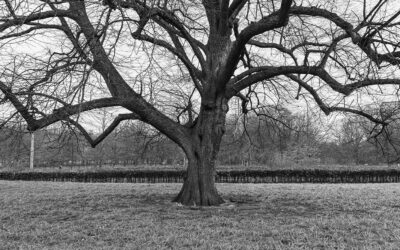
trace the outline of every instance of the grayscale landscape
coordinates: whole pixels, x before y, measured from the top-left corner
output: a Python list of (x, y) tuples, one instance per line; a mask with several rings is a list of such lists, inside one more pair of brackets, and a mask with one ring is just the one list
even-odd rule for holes
[(400, 249), (400, 4), (395, 0), (256, 0), (0, 0), (0, 249)]

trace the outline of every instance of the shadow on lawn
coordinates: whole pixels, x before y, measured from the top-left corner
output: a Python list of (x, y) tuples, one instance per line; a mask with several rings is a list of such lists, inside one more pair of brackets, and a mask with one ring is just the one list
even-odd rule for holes
[(257, 194), (253, 195), (243, 193), (222, 195), (226, 202), (219, 206), (209, 207), (183, 206), (172, 201), (176, 194), (172, 193), (158, 193), (150, 192), (116, 193), (112, 193), (103, 194), (99, 193), (87, 195), (83, 194), (74, 195), (67, 200), (52, 202), (52, 206), (65, 207), (75, 210), (81, 210), (84, 206), (86, 210), (93, 212), (99, 212), (116, 211), (127, 212), (131, 214), (148, 214), (156, 212), (156, 214), (164, 214), (167, 218), (176, 216), (177, 213), (187, 218), (204, 217), (217, 214), (228, 217), (233, 215), (241, 217), (252, 216), (256, 217), (260, 215), (270, 217), (311, 217), (328, 215), (343, 214), (363, 215), (369, 211), (358, 207), (345, 207), (339, 204), (333, 207), (331, 202), (322, 198), (318, 199), (308, 199), (304, 197), (292, 195), (286, 196), (269, 196)]

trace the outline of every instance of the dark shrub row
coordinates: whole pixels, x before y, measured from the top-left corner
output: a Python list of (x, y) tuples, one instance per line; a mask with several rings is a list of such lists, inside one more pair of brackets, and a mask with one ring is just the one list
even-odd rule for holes
[(28, 172), (14, 173), (8, 172), (0, 173), (0, 179), (7, 180), (15, 180), (38, 181), (60, 181), (83, 182), (179, 182), (183, 180), (184, 172), (182, 171), (111, 171), (105, 172)]
[(371, 183), (394, 182), (400, 182), (400, 171), (396, 170), (368, 170), (362, 171), (320, 170), (268, 170), (264, 171), (252, 170), (250, 171), (236, 171), (222, 172), (218, 173), (217, 181), (221, 182), (246, 183)]
[[(247, 171), (219, 171), (216, 177), (216, 182), (239, 183), (372, 183), (395, 182), (400, 182), (400, 170), (378, 170), (356, 171), (343, 171), (337, 170), (333, 171), (325, 170), (279, 170), (269, 171), (255, 170)], [(106, 172), (26, 172), (15, 173), (11, 172), (0, 172), (0, 179), (5, 180), (49, 181), (93, 182), (121, 182), (144, 183), (183, 182), (186, 171), (108, 171)]]

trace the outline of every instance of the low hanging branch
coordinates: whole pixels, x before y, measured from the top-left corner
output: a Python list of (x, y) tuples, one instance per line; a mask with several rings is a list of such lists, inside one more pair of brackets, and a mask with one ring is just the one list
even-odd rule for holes
[(379, 119), (369, 114), (362, 111), (350, 108), (342, 107), (330, 107), (323, 102), (323, 101), (318, 94), (317, 91), (304, 81), (296, 76), (288, 73), (287, 77), (296, 82), (310, 93), (322, 111), (327, 115), (328, 115), (332, 112), (338, 112), (351, 113), (359, 115), (364, 117), (375, 123), (379, 124), (386, 125), (386, 122)]
[(24, 118), (28, 125), (28, 129), (30, 130), (34, 130), (35, 126), (35, 121), (34, 117), (30, 114), (28, 108), (19, 101), (18, 99), (9, 87), (4, 83), (0, 81), (0, 89), (8, 100), (11, 102), (17, 111)]
[(96, 139), (93, 140), (89, 133), (87, 132), (85, 128), (76, 121), (70, 118), (65, 119), (65, 120), (73, 125), (78, 129), (93, 148), (95, 147), (105, 139), (109, 134), (113, 132), (115, 128), (119, 125), (119, 123), (125, 120), (138, 120), (140, 119), (138, 115), (133, 113), (128, 113), (130, 114), (119, 114), (105, 131), (99, 135)]

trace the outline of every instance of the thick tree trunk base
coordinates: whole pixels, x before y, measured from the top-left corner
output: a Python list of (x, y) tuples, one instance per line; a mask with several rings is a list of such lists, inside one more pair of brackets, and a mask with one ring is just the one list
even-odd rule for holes
[(188, 160), (187, 175), (181, 190), (177, 197), (173, 201), (189, 206), (216, 206), (225, 202), (216, 190), (215, 183), (215, 164), (220, 145), (225, 129), (225, 122), (226, 114), (228, 110), (227, 105), (227, 100), (222, 96), (215, 96), (209, 100), (203, 103), (196, 123), (191, 132), (191, 138), (183, 147)]
[(217, 206), (225, 202), (215, 189), (214, 184), (200, 187), (200, 182), (191, 182), (190, 180), (186, 180), (180, 192), (177, 197), (173, 199), (173, 203), (174, 202), (180, 203), (187, 206)]

